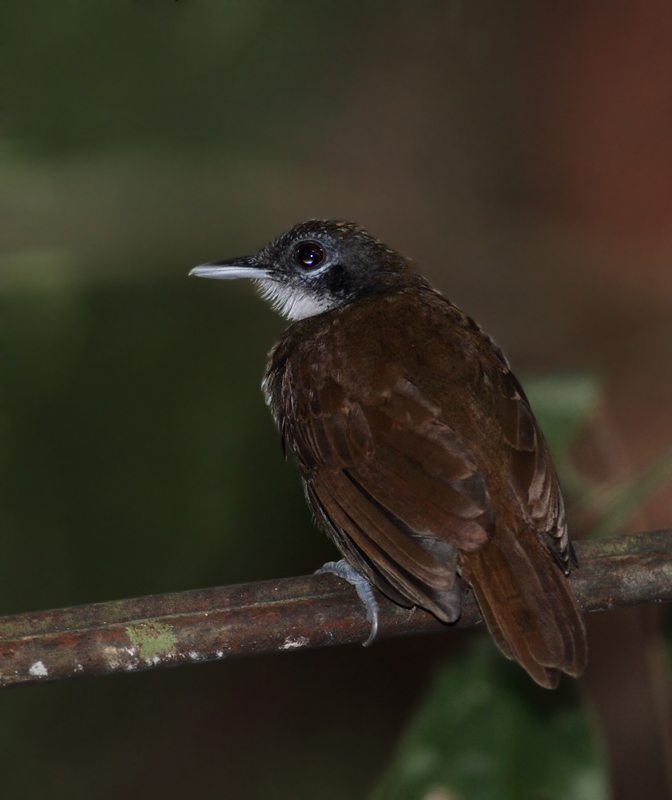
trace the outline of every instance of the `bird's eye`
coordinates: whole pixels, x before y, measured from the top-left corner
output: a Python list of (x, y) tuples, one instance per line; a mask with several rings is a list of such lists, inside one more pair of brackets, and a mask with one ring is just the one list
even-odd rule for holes
[(298, 265), (306, 269), (313, 269), (320, 265), (324, 258), (324, 254), (321, 248), (316, 243), (306, 243), (298, 246), (295, 252), (295, 257)]

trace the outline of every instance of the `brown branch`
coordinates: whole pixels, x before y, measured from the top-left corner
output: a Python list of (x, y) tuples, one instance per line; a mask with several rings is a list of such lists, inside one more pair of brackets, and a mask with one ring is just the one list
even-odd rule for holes
[[(0, 686), (20, 685), (69, 678), (125, 672), (246, 655), (365, 641), (370, 628), (354, 589), (333, 575), (318, 575), (146, 597), (0, 618)], [(577, 543), (581, 568), (571, 576), (572, 587), (584, 612), (672, 601), (672, 529)], [(420, 609), (404, 610), (379, 595), (380, 607), (379, 637), (474, 626), (482, 621), (471, 591), (465, 591), (462, 617), (456, 624), (448, 627)]]

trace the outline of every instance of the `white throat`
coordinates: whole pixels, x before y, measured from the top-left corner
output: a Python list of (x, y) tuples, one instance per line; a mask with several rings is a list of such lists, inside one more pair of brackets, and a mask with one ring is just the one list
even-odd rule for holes
[(271, 279), (257, 280), (255, 282), (263, 298), (269, 302), (274, 309), (291, 321), (301, 320), (321, 313), (334, 307), (335, 303), (325, 298), (320, 300), (311, 292), (302, 287), (293, 287)]

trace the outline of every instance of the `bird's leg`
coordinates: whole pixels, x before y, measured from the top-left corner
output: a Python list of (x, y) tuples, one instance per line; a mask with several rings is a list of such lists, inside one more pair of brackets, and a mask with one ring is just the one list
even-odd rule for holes
[(355, 587), (359, 597), (366, 609), (366, 616), (371, 625), (371, 630), (368, 638), (363, 644), (368, 647), (375, 639), (378, 628), (378, 604), (375, 598), (371, 585), (367, 579), (362, 575), (344, 559), (334, 562), (326, 562), (315, 574), (331, 573), (342, 578)]

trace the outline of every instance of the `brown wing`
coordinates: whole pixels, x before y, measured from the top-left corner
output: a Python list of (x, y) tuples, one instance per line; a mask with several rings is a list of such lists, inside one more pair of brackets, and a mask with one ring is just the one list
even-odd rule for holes
[[(265, 387), (283, 436), (292, 449), (303, 474), (307, 498), (316, 515), (349, 562), (392, 599), (404, 605), (418, 604), (446, 622), (459, 617), (460, 599), (457, 571), (471, 584), (487, 624), (505, 655), (517, 658), (537, 682), (549, 687), (557, 684), (560, 670), (579, 675), (586, 663), (584, 624), (565, 578), (571, 559), (561, 495), (545, 442), (523, 392), (497, 347), (466, 317), (437, 295), (394, 305), (395, 319), (382, 319), (380, 325), (400, 324), (406, 335), (394, 344), (381, 337), (354, 339), (354, 308), (347, 327), (336, 318), (330, 329), (314, 327), (313, 337), (287, 334), (276, 349)], [(392, 307), (380, 302), (377, 313), (384, 317)], [(439, 406), (451, 396), (451, 407)], [(422, 330), (424, 339), (412, 340)]]
[(572, 563), (575, 559), (567, 531), (564, 502), (545, 439), (534, 417), (525, 393), (517, 380), (507, 367), (500, 372), (500, 391), (497, 395), (497, 410), (504, 438), (510, 449), (511, 475), (514, 487), (533, 524), (534, 529), (542, 542), (550, 551), (566, 576), (570, 573)]
[[(563, 499), (545, 440), (535, 420), (524, 392), (497, 350), (492, 352), (500, 362), (494, 382), (499, 384), (495, 402), (505, 445), (509, 451), (510, 480), (524, 513), (524, 519), (516, 521), (503, 514), (497, 524), (497, 533), (477, 553), (465, 555), (465, 571), (491, 633), (505, 654), (518, 660), (538, 683), (549, 688), (557, 686), (561, 670), (577, 677), (586, 668), (587, 648), (584, 623), (566, 579), (575, 558), (568, 537)], [(552, 557), (560, 570), (549, 563), (548, 552)]]
[[(348, 393), (326, 360), (312, 360), (296, 353), (286, 366), (283, 395), (282, 431), (296, 456), (306, 482), (306, 493), (314, 512), (350, 562), (384, 592), (400, 603), (421, 605), (444, 621), (454, 621), (460, 614), (460, 596), (456, 578), (459, 551), (473, 551), (483, 545), (493, 524), (492, 503), (471, 451), (441, 419), (441, 409), (423, 391), (403, 377), (400, 369), (392, 367), (377, 391)], [(300, 385), (302, 392), (291, 390)]]

